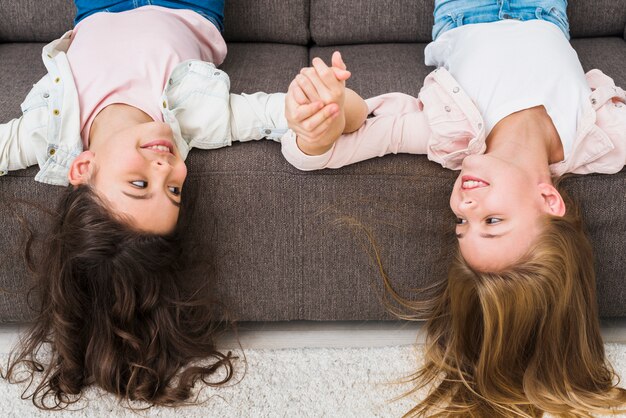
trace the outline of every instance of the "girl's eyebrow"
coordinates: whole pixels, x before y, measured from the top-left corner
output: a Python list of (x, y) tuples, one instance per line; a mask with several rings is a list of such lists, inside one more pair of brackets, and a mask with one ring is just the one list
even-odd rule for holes
[[(125, 191), (122, 191), (123, 194), (134, 199), (141, 200), (148, 200), (152, 198), (154, 194), (150, 193), (139, 195), (132, 194)], [(171, 196), (167, 195), (168, 199), (172, 204), (178, 208), (180, 208), (180, 203), (175, 201)]]

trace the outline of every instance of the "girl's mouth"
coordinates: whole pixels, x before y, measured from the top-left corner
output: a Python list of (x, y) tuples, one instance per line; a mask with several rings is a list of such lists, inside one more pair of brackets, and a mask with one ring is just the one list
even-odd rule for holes
[(474, 189), (477, 188), (486, 187), (490, 185), (489, 183), (479, 178), (467, 175), (463, 175), (461, 179), (462, 181), (461, 188), (464, 190)]
[(161, 152), (166, 152), (171, 154), (175, 153), (172, 151), (174, 150), (173, 145), (170, 141), (166, 140), (155, 140), (141, 146), (142, 149), (148, 149), (152, 151)]

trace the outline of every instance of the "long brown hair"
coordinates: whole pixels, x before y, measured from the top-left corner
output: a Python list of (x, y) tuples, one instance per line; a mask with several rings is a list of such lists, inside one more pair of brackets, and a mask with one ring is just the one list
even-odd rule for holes
[[(12, 382), (31, 380), (22, 398), (30, 398), (37, 407), (44, 409), (61, 409), (77, 401), (86, 386), (94, 384), (126, 401), (142, 401), (157, 405), (178, 405), (187, 401), (196, 382), (200, 380), (209, 385), (217, 386), (230, 380), (233, 374), (232, 355), (218, 352), (214, 344), (215, 335), (226, 323), (221, 308), (212, 299), (207, 277), (196, 277), (205, 271), (190, 264), (190, 259), (195, 255), (181, 239), (187, 223), (182, 218), (174, 234), (161, 236), (138, 232), (112, 216), (104, 203), (89, 186), (69, 187), (58, 206), (52, 227), (48, 234), (38, 239), (31, 234), (26, 245), (26, 258), (34, 273), (35, 282), (31, 293), (38, 302), (37, 314), (33, 326), (9, 359), (7, 371), (3, 376)], [(18, 378), (23, 374), (21, 365), (26, 367), (27, 379)], [(203, 360), (196, 365), (188, 365), (194, 360)], [(37, 241), (42, 255), (35, 251)], [(185, 205), (180, 217), (185, 218)]]
[(490, 273), (474, 271), (463, 259), (458, 251), (450, 268), (447, 278), (429, 289), (434, 296), (420, 301), (409, 300), (395, 291), (377, 259), (385, 284), (392, 312), (406, 319), (426, 319), (426, 337), (424, 363), (409, 379), (415, 386), (411, 393), (427, 387), (431, 391), (405, 416), (478, 417), (541, 417), (544, 412), (564, 416), (589, 417), (591, 413), (615, 413), (614, 408), (623, 407), (626, 402), (626, 390), (617, 387), (618, 378), (606, 360), (600, 331), (592, 248), (584, 230), (579, 210), (560, 189), (567, 202), (567, 213), (562, 217), (547, 217), (544, 230), (534, 246), (524, 258), (505, 271)]

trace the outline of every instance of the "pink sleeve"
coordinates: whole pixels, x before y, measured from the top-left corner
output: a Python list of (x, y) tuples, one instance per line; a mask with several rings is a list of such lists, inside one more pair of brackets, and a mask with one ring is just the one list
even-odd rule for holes
[(392, 153), (426, 154), (428, 141), (431, 131), (420, 101), (414, 97), (400, 93), (389, 93), (366, 100), (370, 112), (374, 117), (369, 118), (358, 130), (352, 133), (342, 135), (330, 150), (324, 154), (316, 156), (305, 155), (297, 146), (294, 133), (291, 131), (282, 138), (282, 151), (285, 158), (298, 169), (305, 171), (326, 168), (336, 168)]

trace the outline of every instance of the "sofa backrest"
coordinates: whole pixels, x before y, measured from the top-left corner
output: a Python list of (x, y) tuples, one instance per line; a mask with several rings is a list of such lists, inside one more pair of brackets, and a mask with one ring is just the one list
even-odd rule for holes
[(72, 0), (1, 0), (0, 5), (0, 42), (6, 43), (11, 42), (49, 42), (59, 37), (73, 26), (73, 20), (75, 13), (75, 7)]
[[(434, 0), (226, 0), (225, 21), (225, 39), (231, 42), (272, 42), (305, 45), (312, 41), (321, 46), (366, 43), (407, 42), (429, 42), (433, 19), (432, 14)], [(73, 0), (1, 0), (0, 5), (0, 42), (47, 42), (56, 38), (72, 27), (75, 10)], [(602, 36), (626, 36), (626, 0), (570, 0), (568, 7), (572, 38)]]
[(309, 25), (310, 0), (226, 0), (225, 15), (225, 29), (224, 36), (227, 42), (271, 42), (302, 45), (306, 45), (310, 42)]
[[(431, 30), (433, 23), (432, 13), (434, 5), (434, 0), (311, 0), (311, 35), (313, 42), (321, 46), (368, 43), (407, 42), (429, 42), (431, 38)], [(570, 22), (570, 31), (573, 38), (604, 36), (626, 36), (626, 0), (570, 0), (568, 6), (568, 15)]]
[[(226, 0), (225, 21), (225, 39), (231, 42), (271, 42), (304, 45), (309, 44), (309, 16), (310, 4), (309, 0)], [(73, 0), (0, 0), (0, 43), (19, 42), (48, 42), (58, 37), (73, 27), (73, 20), (76, 12)]]

